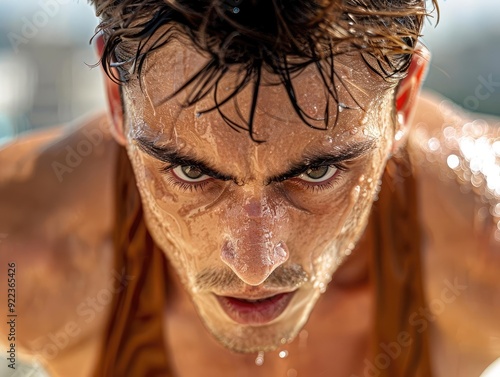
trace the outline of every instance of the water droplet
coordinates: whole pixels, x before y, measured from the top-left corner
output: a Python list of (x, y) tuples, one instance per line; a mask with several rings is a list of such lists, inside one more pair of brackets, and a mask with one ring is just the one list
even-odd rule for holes
[(492, 211), (493, 216), (500, 217), (500, 203), (496, 204), (493, 208), (493, 211)]
[[(274, 248), (275, 257), (281, 260), (287, 257), (287, 253), (285, 248), (283, 242), (280, 241)], [(271, 236), (272, 235), (269, 235), (269, 239)]]
[(298, 374), (296, 370), (292, 368), (287, 371), (287, 377), (297, 377)]
[(316, 281), (314, 285), (314, 288), (318, 289), (321, 294), (325, 293), (326, 291), (326, 284), (322, 281)]
[(452, 154), (448, 156), (447, 160), (447, 164), (451, 169), (455, 169), (459, 167), (460, 163), (458, 156)]
[(264, 362), (264, 352), (260, 351), (257, 356), (255, 360), (255, 364), (258, 366), (262, 366)]
[(236, 7), (233, 8), (233, 13), (236, 14), (240, 12), (240, 8)]
[(484, 181), (483, 177), (478, 174), (473, 174), (470, 181), (471, 181), (471, 183), (474, 187), (478, 188), (482, 185)]
[[(477, 220), (480, 222), (482, 222), (486, 220), (488, 216), (489, 212), (487, 207), (482, 207), (477, 211), (476, 216)], [(500, 204), (499, 205), (500, 207)]]
[(401, 130), (400, 130), (396, 133), (395, 138), (396, 142), (397, 141), (401, 140), (404, 135), (404, 132)]
[(279, 357), (282, 359), (286, 358), (288, 356), (288, 352), (287, 350), (283, 350), (279, 352)]
[(438, 150), (440, 147), (440, 143), (438, 139), (436, 138), (430, 138), (428, 142), (428, 146), (429, 150), (434, 152)]
[(405, 123), (404, 115), (402, 113), (398, 113), (397, 118), (397, 120), (400, 125), (404, 125)]
[(500, 242), (500, 230), (496, 230), (494, 236), (495, 241)]
[(453, 138), (455, 136), (456, 132), (456, 131), (453, 127), (449, 126), (450, 127), (446, 127), (443, 131), (444, 136), (447, 138)]
[(307, 347), (308, 335), (309, 337), (308, 331), (306, 330), (301, 330), (299, 334), (299, 348), (303, 348)]
[(286, 338), (281, 338), (280, 342), (282, 343), (280, 344), (286, 344), (287, 341)]

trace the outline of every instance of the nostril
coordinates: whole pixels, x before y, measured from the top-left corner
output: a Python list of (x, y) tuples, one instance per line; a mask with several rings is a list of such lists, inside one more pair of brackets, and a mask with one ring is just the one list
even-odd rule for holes
[(288, 256), (288, 252), (287, 252), (285, 244), (283, 242), (279, 242), (275, 247), (274, 249), (275, 253), (276, 256), (281, 259), (286, 259)]

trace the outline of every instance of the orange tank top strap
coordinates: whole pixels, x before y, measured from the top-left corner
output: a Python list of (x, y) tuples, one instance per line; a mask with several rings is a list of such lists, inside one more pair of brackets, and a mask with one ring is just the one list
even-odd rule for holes
[(121, 289), (113, 297), (111, 313), (98, 363), (94, 377), (173, 377), (169, 366), (163, 334), (163, 314), (166, 295), (166, 261), (164, 255), (154, 243), (146, 228), (141, 202), (132, 168), (125, 149), (120, 147), (117, 161), (115, 195), (114, 263), (115, 269), (123, 278)]
[(421, 249), (421, 234), (419, 220), (418, 199), (415, 178), (412, 173), (412, 167), (406, 151), (401, 151), (400, 155), (390, 158), (382, 179), (382, 188), (372, 213), (371, 222), (375, 236), (374, 247), (371, 264), (371, 276), (375, 284), (375, 305), (374, 334), (372, 348), (372, 360), (366, 363), (366, 368), (371, 370), (369, 375), (384, 377), (432, 377), (427, 327), (416, 321), (416, 317), (425, 304), (422, 276)]

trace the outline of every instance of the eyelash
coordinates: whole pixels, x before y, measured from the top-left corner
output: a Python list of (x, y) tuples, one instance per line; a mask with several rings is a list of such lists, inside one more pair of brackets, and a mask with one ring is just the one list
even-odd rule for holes
[[(304, 187), (305, 188), (314, 192), (320, 192), (331, 188), (338, 183), (338, 182), (342, 177), (342, 173), (348, 170), (346, 163), (343, 163), (333, 164), (328, 166), (338, 169), (338, 171), (327, 181), (323, 183), (314, 184), (298, 179), (292, 178), (290, 179), (294, 179), (294, 183)], [(320, 165), (318, 166), (312, 166), (309, 168), (318, 168), (322, 166)]]
[(176, 188), (181, 190), (185, 192), (195, 192), (199, 190), (203, 191), (206, 185), (210, 183), (212, 179), (196, 183), (192, 183), (182, 182), (174, 178), (171, 170), (176, 168), (181, 165), (177, 165), (168, 164), (163, 166), (158, 170), (165, 176), (167, 182), (172, 185)]
[[(168, 164), (159, 169), (160, 173), (164, 174), (168, 183), (185, 192), (190, 192), (203, 191), (206, 185), (210, 183), (212, 179), (196, 183), (191, 183), (181, 182), (173, 177), (171, 170), (181, 166)], [(314, 192), (318, 192), (332, 188), (339, 179), (342, 174), (341, 173), (349, 170), (345, 163), (337, 163), (339, 164), (330, 165), (328, 166), (338, 169), (334, 176), (324, 183), (314, 184), (303, 181), (294, 177), (289, 179), (294, 179), (294, 183)], [(312, 166), (309, 168), (318, 168), (323, 166), (321, 165), (317, 166)]]

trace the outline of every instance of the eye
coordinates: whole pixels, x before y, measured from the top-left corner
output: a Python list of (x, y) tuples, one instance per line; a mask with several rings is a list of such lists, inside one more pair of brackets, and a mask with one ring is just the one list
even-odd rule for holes
[(210, 179), (211, 177), (203, 173), (198, 167), (192, 166), (186, 165), (188, 166), (178, 166), (172, 169), (171, 170), (174, 175), (179, 179), (186, 182), (191, 183), (195, 183), (204, 181)]
[(312, 167), (308, 169), (308, 170), (296, 178), (298, 178), (304, 181), (314, 183), (321, 183), (327, 181), (334, 176), (339, 169), (334, 166), (318, 166), (316, 167)]

